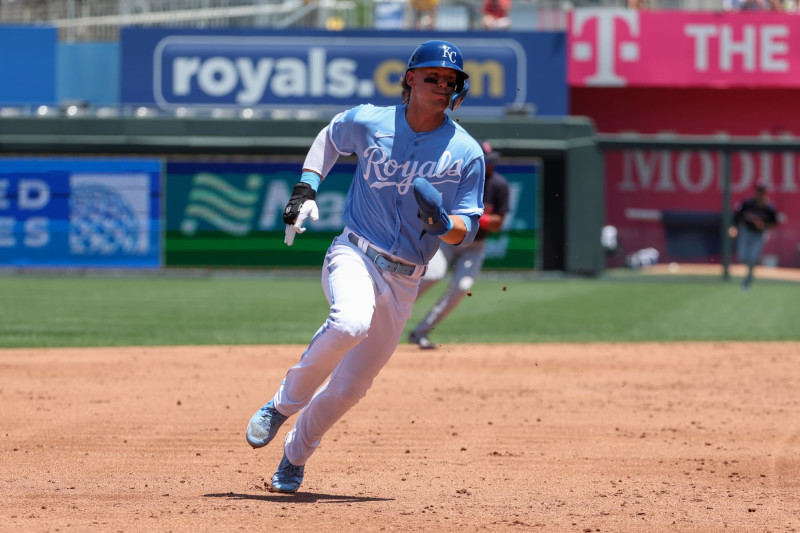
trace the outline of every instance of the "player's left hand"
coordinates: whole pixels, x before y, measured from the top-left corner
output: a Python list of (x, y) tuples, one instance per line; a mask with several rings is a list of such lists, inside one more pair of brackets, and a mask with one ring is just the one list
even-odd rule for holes
[(441, 195), (437, 189), (427, 180), (423, 178), (416, 178), (413, 182), (414, 193), (419, 209), (419, 216), (426, 231), (434, 235), (440, 236), (445, 234), (452, 229), (453, 223), (447, 213), (444, 209)]

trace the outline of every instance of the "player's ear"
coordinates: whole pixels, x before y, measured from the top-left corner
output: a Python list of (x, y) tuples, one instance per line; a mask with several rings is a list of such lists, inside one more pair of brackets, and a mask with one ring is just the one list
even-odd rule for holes
[(416, 85), (415, 80), (414, 71), (415, 70), (411, 69), (407, 71), (406, 70), (405, 77), (406, 83), (411, 87), (415, 86)]

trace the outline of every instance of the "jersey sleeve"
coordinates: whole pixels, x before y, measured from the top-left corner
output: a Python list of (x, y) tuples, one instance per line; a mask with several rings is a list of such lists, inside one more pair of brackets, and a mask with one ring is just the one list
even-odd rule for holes
[(360, 105), (337, 114), (330, 122), (328, 128), (328, 136), (329, 140), (339, 154), (343, 156), (351, 155), (356, 152), (357, 148), (356, 142), (359, 137), (359, 129), (363, 129), (357, 119), (359, 114), (365, 106)]
[(464, 169), (461, 180), (459, 184), (454, 204), (450, 210), (450, 214), (471, 216), (475, 215), (479, 216), (483, 214), (484, 206), (483, 199), (485, 167), (485, 163), (483, 157), (478, 157), (469, 162)]

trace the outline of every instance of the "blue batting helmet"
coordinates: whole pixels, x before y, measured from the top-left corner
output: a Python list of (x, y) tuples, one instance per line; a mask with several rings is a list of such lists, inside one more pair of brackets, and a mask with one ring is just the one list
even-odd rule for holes
[(459, 49), (451, 43), (441, 40), (431, 40), (423, 43), (415, 49), (408, 61), (407, 70), (423, 67), (443, 67), (458, 71), (458, 82), (449, 107), (454, 110), (460, 105), (466, 96), (469, 89), (467, 80), (469, 76), (463, 69), (463, 58)]

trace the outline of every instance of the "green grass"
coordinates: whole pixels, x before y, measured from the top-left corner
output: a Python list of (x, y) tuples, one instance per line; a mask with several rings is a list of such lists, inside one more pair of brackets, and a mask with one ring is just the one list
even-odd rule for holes
[(476, 284), (471, 301), (457, 310), (458, 322), (443, 322), (437, 329), (437, 338), (467, 342), (496, 339), (508, 342), (590, 342), (756, 340), (799, 340), (800, 334), (796, 317), (800, 316), (800, 285), (759, 281), (749, 293), (742, 293), (735, 281), (685, 279), (664, 281), (652, 280), (639, 282), (576, 280), (519, 283), (487, 282)]
[[(0, 275), (0, 347), (24, 347), (307, 343), (327, 315), (327, 308), (318, 277), (265, 275), (245, 276), (102, 276)], [(751, 291), (742, 294), (735, 279), (677, 277), (673, 278), (609, 277), (598, 279), (490, 279), (486, 276), (476, 283), (471, 294), (433, 333), (435, 342), (571, 342), (800, 340), (800, 284), (758, 279)], [(419, 300), (407, 329), (419, 320), (445, 288), (442, 283)]]

